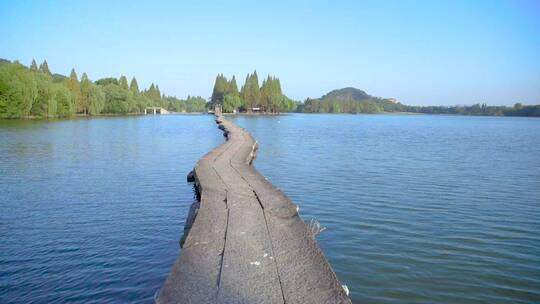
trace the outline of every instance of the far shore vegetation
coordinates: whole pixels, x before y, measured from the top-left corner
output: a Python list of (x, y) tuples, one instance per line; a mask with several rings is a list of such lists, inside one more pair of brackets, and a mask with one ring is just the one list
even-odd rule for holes
[(140, 89), (135, 77), (129, 81), (125, 76), (104, 78), (92, 82), (84, 72), (80, 78), (73, 68), (69, 77), (51, 72), (46, 61), (38, 65), (34, 59), (28, 68), (16, 61), (12, 62), (0, 59), (0, 118), (39, 118), (68, 117), (76, 115), (123, 115), (144, 113), (145, 107), (159, 107), (178, 112), (203, 112), (206, 108), (206, 100), (201, 97), (189, 97), (184, 100), (162, 94), (158, 85), (152, 84), (146, 89)]
[(529, 116), (540, 117), (540, 105), (524, 105), (517, 103), (513, 106), (489, 106), (484, 103), (467, 106), (411, 106), (402, 104), (395, 99), (374, 97), (361, 90), (351, 87), (332, 91), (320, 98), (314, 99), (308, 98), (303, 102), (291, 100), (283, 93), (279, 78), (268, 75), (260, 84), (256, 71), (247, 75), (243, 85), (239, 90), (235, 75), (229, 80), (222, 74), (217, 75), (211, 97), (208, 101), (202, 97), (189, 96), (185, 99), (165, 95), (160, 90), (159, 86), (153, 83), (147, 89), (141, 89), (134, 77), (129, 81), (125, 76), (104, 78), (93, 81), (84, 73), (79, 77), (73, 68), (69, 76), (51, 73), (45, 60), (38, 66), (34, 59), (28, 68), (17, 61), (13, 62), (0, 58), (0, 118), (46, 118), (80, 116), (115, 115), (132, 115), (143, 114), (146, 107), (160, 107), (172, 112), (205, 112), (213, 109), (216, 104), (222, 105), (224, 113), (246, 113), (271, 114), (288, 112), (311, 113), (403, 113), (502, 116)]
[(262, 81), (262, 85), (260, 87), (257, 72), (246, 75), (245, 83), (238, 91), (235, 75), (229, 80), (220, 73), (216, 78), (209, 106), (212, 109), (216, 103), (223, 105), (223, 111), (227, 113), (238, 112), (258, 112), (267, 114), (285, 112), (295, 112), (298, 103), (290, 99), (282, 93), (281, 84), (279, 79), (270, 75)]
[(335, 90), (317, 99), (308, 99), (303, 103), (298, 105), (297, 112), (310, 113), (403, 113), (436, 114), (463, 115), (492, 116), (540, 116), (540, 105), (523, 105), (517, 102), (513, 107), (501, 106), (489, 106), (484, 103), (480, 103), (469, 106), (411, 106), (402, 104), (395, 99), (374, 97), (361, 90), (354, 88), (342, 88), (344, 89)]

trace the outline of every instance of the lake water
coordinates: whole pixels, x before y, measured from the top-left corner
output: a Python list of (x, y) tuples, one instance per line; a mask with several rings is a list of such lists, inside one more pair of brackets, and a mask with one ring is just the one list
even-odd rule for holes
[(178, 253), (185, 217), (194, 198), (193, 189), (186, 181), (186, 175), (202, 155), (224, 140), (211, 116), (170, 116), (84, 119), (52, 122), (14, 121), (0, 121), (0, 208), (0, 303), (44, 303), (67, 302), (124, 303), (129, 302), (152, 303), (154, 294), (162, 285)]
[[(343, 284), (348, 285), (354, 303), (540, 303), (540, 119), (484, 117), (384, 115), (285, 115), (270, 117), (237, 117), (232, 119), (250, 131), (261, 143), (255, 166), (300, 206), (300, 213), (306, 221), (314, 217), (328, 228), (318, 236), (321, 247)], [(0, 121), (0, 246), (0, 303), (103, 302), (150, 302), (164, 280), (179, 251), (178, 243), (187, 211), (194, 198), (191, 186), (185, 182), (186, 174), (201, 156), (224, 139), (209, 116), (160, 116), (154, 117), (107, 118), (47, 122)]]

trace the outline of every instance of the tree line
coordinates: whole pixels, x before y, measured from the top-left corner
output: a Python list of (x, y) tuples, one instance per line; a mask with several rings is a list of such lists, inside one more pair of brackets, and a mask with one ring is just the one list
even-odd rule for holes
[(0, 118), (30, 118), (67, 117), (75, 115), (105, 115), (110, 114), (119, 115), (143, 113), (146, 107), (161, 107), (174, 112), (202, 112), (213, 108), (215, 104), (222, 104), (224, 112), (243, 112), (258, 111), (262, 113), (298, 112), (307, 113), (363, 113), (404, 112), (430, 114), (481, 115), (490, 116), (540, 116), (540, 105), (523, 105), (517, 102), (513, 107), (503, 106), (489, 106), (485, 104), (476, 104), (469, 106), (410, 106), (388, 99), (373, 97), (358, 89), (346, 88), (334, 91), (320, 99), (307, 99), (303, 102), (295, 102), (283, 94), (279, 78), (270, 75), (260, 83), (256, 71), (247, 75), (243, 85), (239, 89), (234, 74), (229, 81), (222, 73), (216, 76), (211, 98), (208, 104), (204, 98), (188, 96), (187, 99), (179, 99), (174, 96), (167, 96), (161, 92), (159, 86), (153, 83), (146, 89), (141, 90), (135, 77), (129, 81), (125, 76), (103, 78), (92, 82), (85, 72), (79, 77), (73, 68), (69, 77), (51, 72), (45, 59), (39, 66), (34, 59), (28, 68), (17, 61), (13, 62), (0, 58)]
[(372, 114), (385, 112), (390, 113), (403, 112), (425, 114), (471, 115), (482, 116), (529, 116), (540, 117), (540, 105), (524, 105), (518, 102), (513, 106), (490, 106), (484, 103), (479, 103), (471, 105), (457, 106), (412, 106), (399, 103), (394, 103), (387, 99), (377, 98), (372, 98), (368, 100), (359, 101), (349, 100), (337, 100), (333, 99), (323, 100), (311, 99), (307, 98), (305, 102), (298, 105), (297, 112), (306, 113), (349, 113), (353, 114), (362, 113)]
[(325, 99), (315, 99), (307, 98), (303, 103), (298, 106), (298, 112), (307, 113), (378, 113), (386, 111), (395, 111), (395, 110), (390, 101), (384, 99), (373, 97), (374, 98), (365, 99), (361, 101), (353, 100)]
[(211, 108), (216, 104), (223, 105), (223, 112), (247, 112), (258, 111), (262, 113), (270, 113), (291, 112), (296, 110), (297, 103), (283, 94), (280, 81), (277, 77), (269, 76), (259, 85), (259, 80), (256, 70), (252, 74), (247, 75), (245, 81), (240, 90), (238, 88), (235, 75), (229, 80), (222, 74), (217, 74), (209, 105)]
[(56, 117), (67, 117), (75, 115), (134, 114), (143, 113), (145, 108), (153, 106), (162, 107), (170, 111), (183, 112), (204, 112), (206, 107), (206, 100), (201, 97), (189, 97), (184, 100), (162, 94), (158, 86), (152, 83), (149, 88), (141, 90), (135, 77), (128, 82), (126, 76), (103, 78), (92, 82), (84, 72), (79, 78), (74, 68), (68, 77), (60, 74), (52, 74), (45, 59), (39, 66), (34, 59), (28, 68), (17, 61), (11, 62), (0, 58), (0, 118), (22, 118), (37, 117), (41, 118)]
[(463, 115), (490, 116), (523, 116), (540, 117), (540, 105), (522, 105), (521, 103), (517, 103), (510, 107), (508, 106), (490, 106), (484, 103), (478, 103), (468, 106), (404, 106), (405, 112), (428, 114), (440, 114)]
[(372, 96), (361, 90), (349, 87), (331, 91), (320, 98), (316, 99), (306, 99), (304, 103), (298, 104), (297, 111), (305, 113), (360, 113), (403, 112), (429, 114), (477, 115), (490, 116), (540, 116), (540, 105), (523, 105), (517, 102), (513, 107), (503, 106), (489, 106), (484, 103), (480, 103), (467, 106), (413, 106), (402, 104), (393, 99), (387, 99)]

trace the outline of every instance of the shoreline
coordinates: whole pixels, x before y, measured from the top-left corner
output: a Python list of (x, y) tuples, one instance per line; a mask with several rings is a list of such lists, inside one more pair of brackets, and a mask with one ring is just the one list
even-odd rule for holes
[[(427, 113), (405, 112), (389, 112), (367, 113), (324, 113), (302, 112), (284, 112), (282, 113), (222, 113), (222, 116), (284, 116), (298, 114), (305, 114), (309, 115), (313, 114), (320, 115), (390, 115), (400, 116), (398, 115), (411, 116), (417, 115), (422, 116), (432, 115), (435, 116), (451, 116), (474, 117), (496, 117), (503, 118), (501, 117), (512, 118), (540, 118), (539, 116), (500, 115), (474, 115), (462, 114), (440, 113)], [(61, 117), (46, 117), (32, 116), (13, 118), (15, 117), (0, 117), (0, 120), (11, 121), (49, 121), (79, 119), (87, 119), (113, 117), (126, 117), (149, 116), (181, 116), (204, 115), (214, 115), (213, 113), (201, 112), (172, 112), (167, 114), (151, 114), (137, 113), (115, 114), (106, 114), (92, 115), (76, 114), (71, 116)]]

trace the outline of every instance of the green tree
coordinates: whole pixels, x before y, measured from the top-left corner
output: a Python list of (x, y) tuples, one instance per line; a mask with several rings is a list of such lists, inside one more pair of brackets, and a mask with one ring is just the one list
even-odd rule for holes
[(133, 77), (130, 83), (130, 90), (135, 93), (139, 93), (140, 91), (139, 92), (139, 87), (137, 81), (135, 77)]
[(11, 118), (19, 118), (29, 116), (32, 105), (38, 93), (38, 88), (32, 76), (22, 65), (13, 63), (15, 64), (0, 65), (0, 117)]
[(155, 90), (155, 100), (159, 102), (160, 101), (162, 96), (161, 93), (161, 92), (158, 85), (156, 85)]
[(122, 76), (119, 79), (119, 83), (120, 87), (126, 90), (129, 88), (128, 85), (127, 79), (124, 75), (120, 75)]
[(74, 69), (72, 69), (67, 84), (67, 86), (71, 93), (74, 104), (72, 108), (73, 108), (75, 112), (83, 112), (84, 108), (84, 106), (82, 102), (82, 98), (80, 84), (76, 73)]
[(268, 112), (277, 112), (284, 111), (289, 108), (289, 98), (283, 98), (280, 82), (278, 78), (269, 76), (264, 80), (260, 90), (261, 94), (261, 101), (260, 103), (264, 110)]
[(151, 102), (151, 106), (161, 106), (161, 94), (158, 86), (153, 83), (152, 83), (148, 90), (145, 93), (145, 95), (149, 98)]
[(259, 106), (261, 94), (260, 90), (257, 73), (256, 71), (252, 74), (248, 74), (244, 86), (242, 87), (241, 94), (244, 100), (247, 108), (251, 108)]
[(41, 117), (45, 117), (49, 116), (48, 108), (50, 104), (50, 99), (53, 98), (51, 90), (52, 84), (52, 79), (49, 75), (42, 73), (35, 73), (31, 72), (35, 85), (36, 83), (37, 93), (33, 101), (32, 107), (30, 113), (32, 116)]
[(40, 64), (39, 70), (47, 74), (51, 75), (51, 73), (49, 69), (48, 64), (46, 60), (45, 59), (41, 65)]
[(139, 109), (136, 96), (136, 93), (135, 93), (130, 90), (126, 90), (127, 92), (126, 98), (127, 104), (127, 109), (128, 113), (135, 113), (139, 112)]
[(88, 115), (92, 88), (94, 86), (88, 78), (87, 74), (83, 73), (81, 77), (80, 91), (81, 93), (79, 109), (80, 113), (81, 112)]
[(37, 71), (38, 69), (37, 63), (36, 63), (35, 59), (32, 59), (32, 62), (30, 68), (33, 71)]
[(188, 95), (188, 96), (185, 102), (186, 106), (186, 111), (189, 112), (204, 112), (206, 108), (206, 100), (203, 98), (199, 96), (195, 97), (192, 97)]
[(109, 84), (105, 86), (104, 85), (103, 89), (105, 93), (105, 105), (103, 111), (104, 113), (121, 114), (125, 114), (129, 111), (127, 99), (127, 90), (122, 89), (119, 85), (113, 84)]
[(102, 78), (96, 81), (95, 82), (96, 85), (105, 86), (109, 84), (114, 84), (118, 85), (119, 83), (117, 79), (113, 77), (108, 77), (106, 78)]
[(58, 103), (57, 99), (55, 95), (56, 90), (55, 87), (59, 85), (53, 83), (50, 88), (51, 96), (48, 100), (47, 109), (47, 117), (53, 117), (58, 116)]
[(229, 93), (224, 96), (223, 107), (223, 111), (226, 113), (231, 113), (238, 110), (239, 108), (243, 106), (243, 102), (238, 94), (235, 94)]
[(219, 104), (223, 104), (223, 98), (224, 94), (226, 94), (229, 88), (229, 84), (227, 80), (222, 74), (218, 74), (216, 77), (214, 86), (211, 98), (211, 103), (212, 105)]
[(339, 102), (335, 100), (333, 101), (332, 102), (330, 106), (330, 113), (341, 113), (341, 107)]
[(228, 88), (227, 93), (234, 95), (239, 95), (239, 93), (237, 84), (234, 74), (228, 85)]
[(74, 112), (74, 102), (71, 91), (67, 87), (59, 84), (54, 87), (54, 97), (56, 101), (57, 105), (57, 115), (60, 117), (66, 117), (71, 116)]
[(96, 115), (100, 114), (103, 110), (105, 103), (105, 94), (101, 86), (91, 85), (88, 94), (88, 114), (91, 115)]

